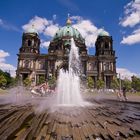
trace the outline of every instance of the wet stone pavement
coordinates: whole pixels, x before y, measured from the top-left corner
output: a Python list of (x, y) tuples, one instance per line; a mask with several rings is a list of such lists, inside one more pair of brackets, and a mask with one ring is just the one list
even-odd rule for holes
[(34, 109), (35, 107), (34, 105), (29, 103), (25, 105), (20, 105), (0, 104), (0, 140), (140, 140), (140, 103), (132, 102), (122, 102), (111, 100), (104, 100), (96, 101), (92, 99), (88, 100), (94, 104), (90, 106), (80, 107), (60, 107), (56, 110), (50, 111), (52, 110), (48, 109), (41, 113), (35, 113)]

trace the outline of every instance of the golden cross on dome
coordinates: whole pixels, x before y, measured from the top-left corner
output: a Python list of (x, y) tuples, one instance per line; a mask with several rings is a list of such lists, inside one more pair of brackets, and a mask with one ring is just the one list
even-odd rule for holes
[(71, 23), (70, 16), (70, 14), (68, 12), (68, 16), (66, 24), (69, 25), (71, 25), (72, 21)]

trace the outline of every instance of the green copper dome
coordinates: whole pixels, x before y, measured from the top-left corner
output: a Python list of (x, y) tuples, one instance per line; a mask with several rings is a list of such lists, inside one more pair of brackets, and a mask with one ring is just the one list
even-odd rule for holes
[(24, 33), (37, 33), (38, 34), (37, 30), (33, 27), (35, 26), (33, 24), (32, 27), (28, 28), (26, 32)]
[(71, 26), (71, 23), (68, 19), (67, 24), (67, 25), (59, 29), (56, 33), (54, 37), (54, 39), (57, 39), (67, 37), (72, 37), (78, 39), (82, 40), (80, 41), (84, 41), (84, 40), (79, 31)]
[(103, 30), (97, 35), (100, 36), (110, 36), (109, 33)]

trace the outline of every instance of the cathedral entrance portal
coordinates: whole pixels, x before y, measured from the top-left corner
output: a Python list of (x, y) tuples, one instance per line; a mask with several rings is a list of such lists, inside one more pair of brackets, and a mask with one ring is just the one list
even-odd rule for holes
[(26, 73), (22, 74), (22, 80), (26, 80), (24, 79), (28, 78), (28, 75), (29, 74)]

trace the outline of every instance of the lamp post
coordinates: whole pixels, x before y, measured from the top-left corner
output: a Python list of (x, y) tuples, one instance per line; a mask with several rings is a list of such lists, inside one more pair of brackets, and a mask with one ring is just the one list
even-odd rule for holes
[[(105, 90), (107, 88), (107, 84), (106, 81), (107, 83), (106, 76), (105, 74), (104, 77), (104, 84), (105, 82), (104, 86)], [(104, 63), (103, 67), (104, 65), (103, 69), (105, 73), (106, 70), (108, 70), (107, 63)]]
[(121, 74), (119, 72), (119, 82), (120, 94), (121, 92), (121, 83), (122, 85), (121, 80)]

